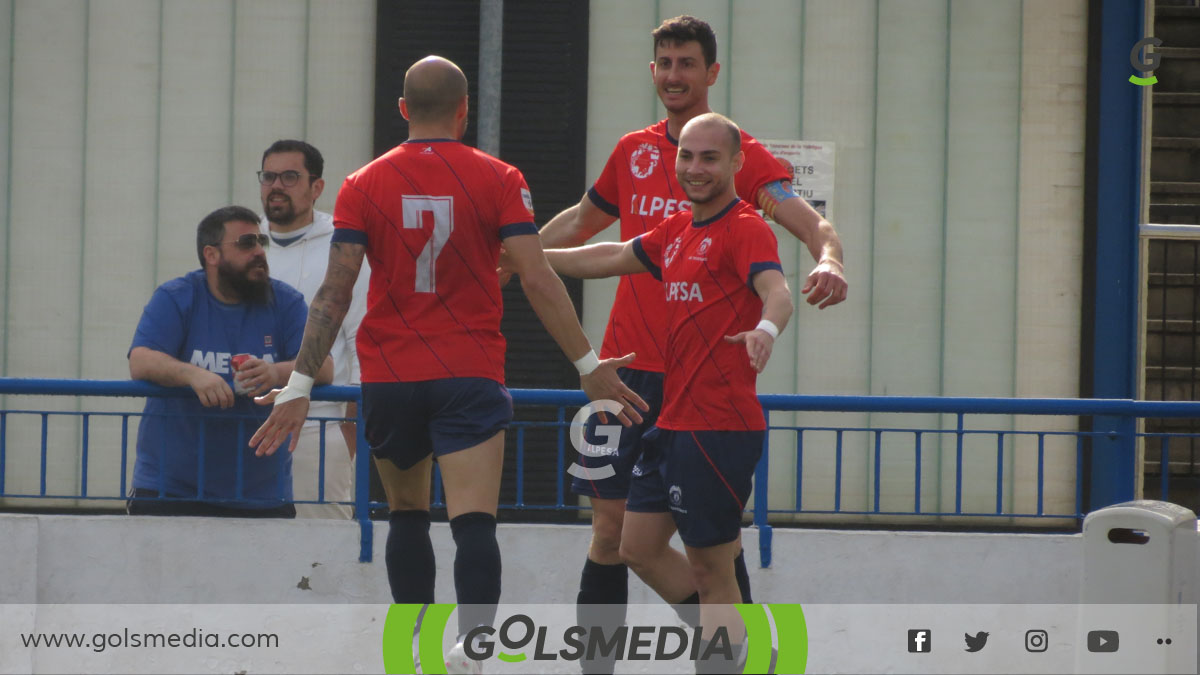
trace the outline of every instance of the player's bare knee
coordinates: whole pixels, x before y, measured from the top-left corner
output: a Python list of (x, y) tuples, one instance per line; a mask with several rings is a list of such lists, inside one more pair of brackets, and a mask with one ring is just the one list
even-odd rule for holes
[(619, 556), (622, 530), (621, 522), (608, 519), (593, 519), (591, 546), (593, 550), (609, 554), (613, 556)]
[(733, 578), (733, 570), (731, 566), (714, 564), (710, 561), (704, 560), (691, 560), (690, 568), (701, 596), (705, 595), (708, 590), (716, 587)]
[(621, 562), (636, 572), (645, 568), (647, 562), (645, 551), (630, 542), (621, 541), (618, 547), (618, 551)]
[(387, 492), (387, 499), (390, 511), (428, 510), (429, 506), (428, 501), (423, 499), (416, 495), (408, 494), (398, 491)]

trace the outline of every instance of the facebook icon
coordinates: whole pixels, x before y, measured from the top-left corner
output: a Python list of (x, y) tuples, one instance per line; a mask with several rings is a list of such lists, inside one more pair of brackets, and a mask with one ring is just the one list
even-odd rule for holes
[(932, 647), (932, 632), (928, 629), (910, 629), (908, 632), (908, 651), (911, 653), (926, 653), (931, 651)]

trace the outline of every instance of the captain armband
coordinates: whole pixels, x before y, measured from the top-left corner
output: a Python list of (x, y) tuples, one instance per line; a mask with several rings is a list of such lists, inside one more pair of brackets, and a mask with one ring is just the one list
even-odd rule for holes
[(758, 196), (759, 206), (768, 218), (774, 218), (774, 213), (778, 205), (787, 200), (798, 196), (793, 189), (791, 182), (787, 180), (780, 180), (764, 185), (759, 191)]

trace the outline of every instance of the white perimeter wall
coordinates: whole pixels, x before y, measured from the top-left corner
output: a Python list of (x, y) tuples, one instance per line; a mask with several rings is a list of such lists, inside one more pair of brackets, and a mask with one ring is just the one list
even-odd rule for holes
[[(168, 517), (0, 515), (0, 579), (0, 603), (388, 603), (390, 599), (384, 562), (387, 523), (375, 524), (374, 563), (358, 563), (359, 533), (357, 523), (325, 521), (270, 521)], [(872, 531), (788, 530), (774, 529), (774, 563), (768, 570), (758, 567), (757, 530), (745, 529), (743, 537), (756, 602), (851, 603), (1073, 603), (1079, 601), (1083, 548), (1081, 535), (1016, 534), (904, 533)], [(500, 524), (498, 533), (503, 559), (503, 600), (516, 602), (574, 603), (589, 536), (586, 526)], [(436, 600), (453, 602), (453, 545), (447, 524), (435, 524), (431, 532), (438, 564)], [(632, 575), (630, 603), (657, 603), (659, 598)]]

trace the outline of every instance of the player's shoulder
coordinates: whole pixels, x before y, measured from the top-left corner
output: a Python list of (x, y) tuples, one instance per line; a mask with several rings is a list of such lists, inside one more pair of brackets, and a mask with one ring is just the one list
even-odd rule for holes
[(749, 202), (739, 199), (722, 220), (729, 226), (742, 230), (746, 228), (763, 228), (769, 231), (771, 227), (756, 208)]
[(644, 128), (631, 131), (623, 135), (619, 141), (617, 146), (622, 146), (630, 144), (636, 145), (647, 142), (656, 143), (667, 138), (666, 125), (666, 119)]
[(477, 161), (483, 164), (489, 165), (499, 173), (521, 175), (521, 171), (517, 167), (482, 150), (465, 145), (461, 147)]
[(744, 130), (741, 130), (742, 148), (746, 155), (748, 161), (754, 158), (769, 158), (774, 161), (774, 156), (766, 146), (750, 134)]

